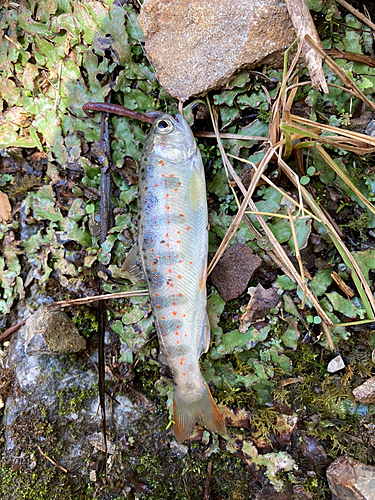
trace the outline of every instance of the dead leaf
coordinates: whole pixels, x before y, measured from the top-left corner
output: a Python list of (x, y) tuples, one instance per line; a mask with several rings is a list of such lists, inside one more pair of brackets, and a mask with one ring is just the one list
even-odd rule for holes
[(0, 222), (6, 222), (10, 220), (12, 209), (8, 196), (4, 193), (0, 191)]
[(251, 298), (246, 308), (246, 311), (240, 319), (240, 324), (239, 331), (244, 334), (249, 328), (251, 324), (264, 319), (271, 309), (275, 307), (278, 303), (280, 298), (278, 294), (272, 288), (268, 289), (264, 289), (262, 285), (258, 283), (257, 287), (250, 287), (247, 292), (250, 294)]

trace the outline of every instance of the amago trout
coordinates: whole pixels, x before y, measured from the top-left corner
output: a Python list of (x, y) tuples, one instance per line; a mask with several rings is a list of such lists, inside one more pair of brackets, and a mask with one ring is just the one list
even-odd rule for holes
[(173, 375), (174, 385), (173, 403), (175, 436), (180, 443), (189, 437), (196, 422), (200, 421), (209, 429), (222, 435), (226, 433), (224, 421), (200, 372), (198, 359), (209, 347), (209, 324), (206, 311), (206, 278), (208, 243), (208, 220), (204, 171), (200, 154), (193, 135), (186, 121), (179, 114), (175, 119), (166, 113), (155, 120), (144, 146), (140, 166), (138, 204), (138, 243), (141, 263), (149, 291), (154, 319), (163, 362), (169, 366)]

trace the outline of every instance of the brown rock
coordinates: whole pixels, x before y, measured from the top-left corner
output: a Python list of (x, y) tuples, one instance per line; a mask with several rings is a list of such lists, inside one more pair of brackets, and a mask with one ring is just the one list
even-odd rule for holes
[(254, 255), (251, 249), (245, 244), (235, 243), (228, 248), (212, 272), (212, 282), (219, 292), (222, 298), (226, 301), (236, 298), (246, 290), (248, 283), (254, 272), (261, 264), (261, 260), (258, 256)]
[(76, 327), (67, 315), (61, 311), (49, 311), (47, 306), (43, 306), (27, 320), (26, 325), (25, 351), (27, 355), (38, 355), (47, 354), (51, 355), (58, 354), (67, 354), (79, 351), (86, 348), (86, 341), (79, 333)]
[(167, 92), (183, 101), (187, 100), (190, 96), (206, 94), (209, 90), (223, 86), (235, 73), (244, 68), (252, 68), (261, 64), (271, 64), (278, 60), (285, 50), (296, 38), (284, 1), (280, 0), (198, 0), (144, 0), (138, 19), (146, 38), (145, 51), (155, 67), (159, 81)]
[(358, 461), (347, 456), (342, 456), (337, 459), (331, 464), (327, 470), (327, 477), (330, 488), (335, 500), (373, 500), (375, 489), (375, 467), (366, 465)]
[(361, 403), (375, 403), (375, 377), (372, 377), (362, 384), (355, 389), (353, 390), (353, 394), (356, 400), (357, 401)]
[(275, 425), (277, 430), (276, 437), (277, 442), (282, 446), (290, 445), (291, 438), (293, 433), (298, 429), (298, 417), (295, 415), (290, 415), (280, 414), (276, 416), (276, 420)]

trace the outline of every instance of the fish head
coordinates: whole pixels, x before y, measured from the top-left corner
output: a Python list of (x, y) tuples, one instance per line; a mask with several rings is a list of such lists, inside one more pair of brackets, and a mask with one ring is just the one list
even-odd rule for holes
[(153, 154), (160, 160), (165, 160), (174, 163), (178, 163), (188, 160), (197, 150), (197, 146), (193, 135), (189, 126), (182, 116), (178, 114), (175, 118), (168, 114), (161, 114), (156, 119), (147, 137), (144, 149), (149, 154)]

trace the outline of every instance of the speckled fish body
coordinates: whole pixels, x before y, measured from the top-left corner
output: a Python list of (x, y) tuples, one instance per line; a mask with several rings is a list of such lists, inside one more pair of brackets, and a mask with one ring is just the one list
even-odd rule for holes
[(154, 319), (163, 361), (170, 367), (174, 381), (174, 429), (177, 440), (183, 441), (190, 435), (196, 422), (200, 420), (210, 429), (225, 435), (225, 425), (219, 411), (201, 374), (198, 361), (201, 354), (207, 351), (209, 344), (209, 325), (206, 312), (206, 278), (208, 243), (208, 221), (204, 171), (200, 154), (193, 135), (185, 120), (179, 114), (175, 119), (165, 113), (156, 119), (144, 146), (140, 165), (138, 207), (138, 242), (142, 266), (149, 291)]

